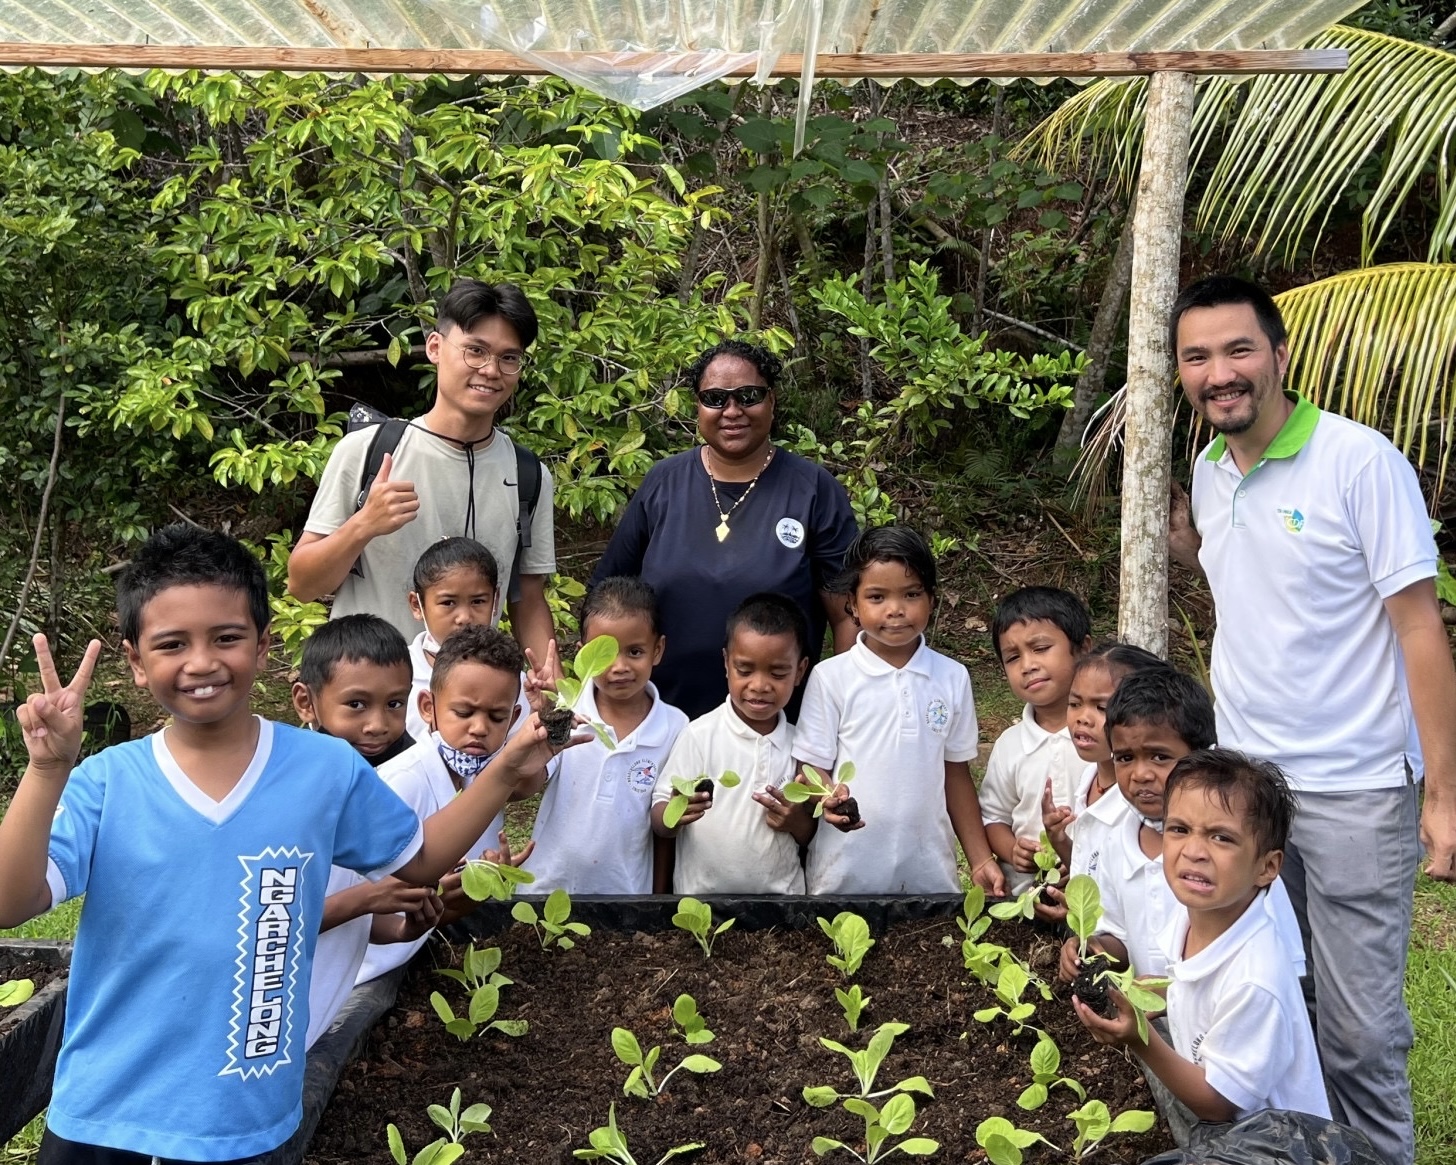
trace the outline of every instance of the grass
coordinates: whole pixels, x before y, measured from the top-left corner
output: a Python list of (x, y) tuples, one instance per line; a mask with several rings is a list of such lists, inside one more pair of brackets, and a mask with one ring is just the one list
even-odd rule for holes
[(1412, 935), (1406, 979), (1406, 998), (1415, 1026), (1416, 1035), (1409, 1066), (1415, 1103), (1417, 1154), (1417, 1165), (1449, 1165), (1456, 1153), (1456, 885), (1436, 883), (1422, 876), (1417, 887)]

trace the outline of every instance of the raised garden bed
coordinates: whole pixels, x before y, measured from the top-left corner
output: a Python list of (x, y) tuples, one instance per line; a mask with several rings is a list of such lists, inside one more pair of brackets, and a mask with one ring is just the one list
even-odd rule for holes
[(49, 1099), (57, 1054), (63, 1033), (71, 944), (67, 942), (32, 940), (0, 940), (0, 981), (27, 978), (35, 982), (35, 995), (16, 1008), (0, 1011), (0, 1107), (0, 1144), (9, 1140), (45, 1107)]
[[(405, 976), (396, 1004), (366, 1039), (362, 1056), (345, 1068), (303, 1159), (317, 1165), (390, 1165), (385, 1125), (396, 1124), (411, 1155), (441, 1135), (425, 1113), (461, 1089), (463, 1104), (489, 1103), (493, 1130), (465, 1140), (469, 1162), (565, 1163), (606, 1120), (610, 1103), (638, 1161), (650, 1164), (676, 1144), (706, 1142), (691, 1162), (812, 1162), (814, 1137), (835, 1137), (863, 1151), (864, 1125), (840, 1106), (813, 1108), (800, 1095), (807, 1085), (852, 1092), (854, 1077), (846, 1057), (820, 1046), (820, 1036), (863, 1049), (877, 1025), (892, 1021), (911, 1025), (894, 1043), (874, 1087), (880, 1090), (910, 1076), (927, 1077), (935, 1099), (915, 1097), (918, 1114), (908, 1135), (940, 1141), (939, 1161), (984, 1160), (974, 1133), (984, 1119), (1000, 1115), (1065, 1149), (1076, 1134), (1066, 1115), (1082, 1102), (1060, 1086), (1037, 1111), (1023, 1111), (1015, 1101), (1032, 1080), (1029, 1056), (1037, 1037), (1002, 1018), (977, 1023), (972, 1013), (995, 1004), (995, 996), (966, 973), (955, 920), (958, 898), (897, 900), (756, 899), (714, 903), (715, 916), (739, 918), (706, 960), (692, 937), (668, 925), (677, 899), (577, 900), (572, 916), (594, 928), (573, 950), (543, 951), (534, 931), (512, 923), (505, 907), (490, 903), (467, 921), (468, 932), (427, 948)], [(1091, 1043), (1062, 996), (1038, 1004), (1034, 1019), (1062, 1049), (1060, 1076), (1073, 1078), (1116, 1113), (1152, 1104), (1136, 1065)], [(516, 1039), (492, 1031), (461, 1041), (445, 1031), (428, 998), (438, 990), (459, 1015), (466, 1010), (466, 988), (435, 973), (433, 962), (458, 964), (467, 938), (502, 949), (501, 971), (515, 982), (502, 989), (498, 1018), (529, 1021), (529, 1032)], [(826, 960), (832, 945), (813, 920), (843, 909), (864, 915), (879, 937), (854, 979), (872, 1002), (852, 1034), (833, 992), (848, 982)], [(676, 1074), (656, 1101), (623, 1096), (628, 1067), (613, 1053), (612, 1030), (630, 1028), (645, 1048), (662, 1045), (658, 1079), (691, 1052), (709, 1055), (723, 1066), (711, 1075)], [(1010, 947), (1049, 979), (1055, 970), (1056, 939), (1025, 926), (999, 923), (986, 937)], [(1162, 1127), (1138, 1136), (1111, 1135), (1094, 1159), (1126, 1165), (1171, 1146)], [(683, 993), (691, 995), (716, 1040), (690, 1049), (673, 1027), (672, 1004)], [(1043, 1145), (1027, 1150), (1027, 1162), (1064, 1159)], [(853, 1161), (846, 1152), (825, 1159)]]

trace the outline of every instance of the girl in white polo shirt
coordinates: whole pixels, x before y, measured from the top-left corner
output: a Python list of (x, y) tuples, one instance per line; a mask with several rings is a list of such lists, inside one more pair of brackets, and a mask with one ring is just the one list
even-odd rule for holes
[(978, 729), (969, 676), (965, 667), (929, 648), (923, 636), (933, 609), (936, 577), (934, 557), (921, 535), (904, 525), (867, 529), (846, 553), (844, 574), (834, 589), (849, 595), (848, 609), (861, 631), (851, 650), (818, 665), (810, 675), (795, 738), (795, 756), (827, 776), (848, 761), (856, 767), (853, 786), (840, 785), (824, 802), (823, 822), (809, 847), (806, 888), (810, 895), (959, 893), (956, 841), (964, 848), (975, 882), (992, 894), (1004, 894), (1004, 880), (986, 839), (978, 796), (968, 767), (977, 750)]

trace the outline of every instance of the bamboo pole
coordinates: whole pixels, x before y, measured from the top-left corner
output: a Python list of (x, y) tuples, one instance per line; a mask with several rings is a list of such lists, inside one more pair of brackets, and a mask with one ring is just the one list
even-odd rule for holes
[[(461, 49), (313, 48), (262, 45), (64, 44), (0, 42), (0, 66), (32, 66), (50, 69), (77, 67), (94, 68), (370, 73), (374, 74), (425, 73), (546, 76), (555, 58), (574, 69), (614, 74), (662, 66), (662, 54), (540, 54), (544, 65), (505, 52)], [(815, 64), (815, 77), (849, 79), (873, 78), (1078, 77), (1146, 75), (1169, 70), (1195, 74), (1322, 73), (1344, 71), (1348, 61), (1346, 50), (1244, 50), (1240, 51), (907, 54), (819, 54)], [(774, 77), (799, 77), (803, 61), (802, 54), (781, 54), (770, 74)], [(756, 67), (750, 62), (728, 74), (735, 79), (753, 75)], [(681, 54), (676, 67), (690, 69), (698, 54)]]
[(1190, 129), (1194, 100), (1194, 79), (1187, 72), (1162, 72), (1153, 74), (1148, 87), (1137, 203), (1131, 228), (1135, 239), (1130, 300), (1127, 406), (1122, 492), (1119, 637), (1165, 656), (1168, 638), (1168, 518), (1175, 361), (1167, 343), (1167, 318), (1178, 288)]

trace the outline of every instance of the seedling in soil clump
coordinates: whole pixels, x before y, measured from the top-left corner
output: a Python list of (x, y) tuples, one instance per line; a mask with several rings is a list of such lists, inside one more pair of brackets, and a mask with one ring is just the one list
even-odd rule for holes
[(850, 1098), (843, 1103), (845, 1109), (865, 1120), (865, 1154), (861, 1154), (843, 1142), (825, 1137), (814, 1137), (812, 1149), (819, 1157), (837, 1149), (845, 1150), (866, 1165), (871, 1165), (897, 1152), (912, 1156), (928, 1156), (938, 1151), (939, 1143), (933, 1139), (919, 1137), (909, 1138), (893, 1146), (886, 1146), (887, 1138), (907, 1132), (917, 1113), (912, 1096), (902, 1093), (890, 1098), (880, 1110), (866, 1100)]
[(999, 1017), (1007, 1018), (1013, 1025), (1012, 1035), (1019, 1035), (1024, 1029), (1039, 1031), (1027, 1022), (1035, 1012), (1035, 1004), (1021, 999), (1027, 988), (1034, 983), (1039, 991), (1046, 1000), (1052, 997), (1049, 989), (1037, 980), (1019, 962), (1009, 961), (1001, 965), (994, 988), (1000, 1005), (978, 1010), (973, 1013), (975, 1020), (982, 1023), (988, 1023)]
[(717, 1061), (705, 1055), (689, 1055), (658, 1082), (653, 1074), (661, 1055), (661, 1046), (654, 1046), (644, 1055), (637, 1037), (630, 1030), (618, 1027), (612, 1030), (612, 1047), (619, 1060), (632, 1067), (623, 1088), (625, 1095), (643, 1098), (657, 1097), (663, 1092), (672, 1076), (683, 1069), (697, 1075), (718, 1072), (722, 1065)]
[[(619, 652), (619, 643), (614, 637), (603, 635), (594, 638), (582, 646), (573, 661), (562, 661), (562, 677), (556, 681), (556, 690), (552, 695), (553, 707), (541, 712), (540, 719), (547, 730), (550, 744), (563, 747), (571, 738), (575, 717), (574, 708), (587, 684), (610, 669)], [(616, 746), (605, 726), (597, 722), (590, 722), (591, 727), (606, 748), (614, 751)]]
[(500, 948), (493, 947), (477, 950), (472, 942), (467, 948), (462, 960), (462, 968), (458, 970), (449, 968), (437, 969), (437, 973), (460, 983), (473, 992), (487, 986), (498, 987), (514, 984), (512, 980), (498, 972), (502, 957)]
[(585, 937), (591, 934), (590, 927), (583, 923), (569, 921), (571, 906), (569, 895), (565, 889), (557, 887), (546, 899), (540, 916), (529, 902), (519, 901), (512, 907), (512, 917), (517, 921), (534, 928), (544, 950), (555, 946), (562, 950), (569, 950), (576, 944), (570, 935)]
[(849, 1098), (867, 1100), (896, 1093), (915, 1092), (933, 1097), (931, 1086), (924, 1076), (916, 1076), (905, 1079), (886, 1089), (874, 1091), (876, 1076), (896, 1037), (909, 1030), (909, 1025), (895, 1022), (879, 1025), (865, 1050), (855, 1051), (822, 1036), (819, 1041), (821, 1046), (847, 1057), (859, 1086), (859, 1093), (841, 1093), (831, 1087), (804, 1087), (802, 1094), (804, 1101), (814, 1107), (827, 1107), (842, 1099)]
[(847, 991), (838, 988), (834, 990), (835, 997), (843, 1010), (846, 1022), (852, 1032), (857, 1032), (859, 1020), (864, 1011), (868, 1009), (872, 997), (864, 995), (858, 984), (851, 986)]
[(492, 1110), (489, 1105), (482, 1103), (471, 1105), (462, 1114), (460, 1110), (461, 1092), (458, 1087), (453, 1090), (450, 1106), (428, 1105), (427, 1112), (431, 1120), (444, 1131), (450, 1143), (459, 1145), (470, 1133), (491, 1132), (489, 1121)]
[(711, 958), (713, 946), (718, 936), (733, 927), (736, 920), (730, 917), (714, 928), (710, 906), (694, 897), (684, 897), (679, 901), (677, 909), (671, 920), (674, 926), (693, 935), (698, 942), (706, 958)]
[(989, 909), (989, 914), (994, 918), (1004, 920), (1020, 918), (1031, 920), (1035, 918), (1035, 906), (1038, 900), (1047, 905), (1056, 905), (1055, 901), (1042, 895), (1046, 887), (1056, 885), (1061, 881), (1060, 858), (1050, 841), (1048, 834), (1042, 831), (1039, 847), (1034, 856), (1034, 860), (1037, 870), (1031, 886), (1014, 900), (993, 904)]
[(430, 1003), (448, 1031), (462, 1041), (468, 1040), (479, 1031), (496, 1030), (507, 1036), (518, 1037), (528, 1031), (528, 1022), (524, 1020), (494, 1020), (500, 1002), (499, 987), (486, 985), (472, 993), (466, 1016), (458, 1018), (442, 994), (434, 991), (430, 997)]
[(1073, 992), (1081, 1002), (1103, 1018), (1112, 1019), (1116, 1014), (1115, 1005), (1110, 997), (1107, 982), (1102, 978), (1103, 972), (1113, 970), (1113, 960), (1102, 952), (1088, 956), (1088, 942), (1095, 933), (1103, 915), (1098, 884), (1092, 877), (1080, 873), (1069, 880), (1066, 887), (1067, 924), (1078, 940), (1078, 959), (1079, 973), (1072, 986)]
[[(1127, 1001), (1133, 1010), (1140, 1039), (1145, 1045), (1149, 1038), (1148, 1015), (1166, 1011), (1166, 1001), (1161, 993), (1172, 981), (1167, 978), (1138, 978), (1134, 967), (1121, 971), (1106, 969), (1096, 972), (1095, 981), (1098, 986), (1106, 984), (1117, 989)], [(1108, 999), (1112, 1016), (1116, 1014), (1115, 1000)], [(1078, 998), (1086, 1003), (1085, 998), (1078, 993)], [(1089, 963), (1097, 961), (1096, 955)]]
[(847, 980), (857, 973), (866, 954), (875, 944), (875, 940), (871, 938), (869, 925), (861, 916), (847, 911), (838, 913), (831, 923), (822, 917), (816, 918), (820, 929), (832, 940), (837, 954), (827, 955), (827, 962), (840, 971)]
[(461, 871), (461, 887), (468, 897), (477, 902), (488, 900), (503, 901), (511, 898), (517, 886), (535, 882), (534, 873), (514, 866), (481, 859), (475, 859), (465, 863)]
[[(615, 1119), (615, 1104), (609, 1106), (609, 1120), (607, 1126), (597, 1128), (590, 1133), (589, 1138), (592, 1148), (573, 1150), (573, 1156), (579, 1159), (597, 1160), (606, 1159), (621, 1165), (639, 1165), (630, 1151), (625, 1137), (618, 1128)], [(655, 1164), (660, 1165), (675, 1157), (705, 1148), (706, 1143), (689, 1143), (669, 1149)]]
[[(712, 794), (715, 783), (713, 778), (702, 776), (698, 778), (684, 777), (671, 778), (671, 784), (674, 791), (663, 812), (663, 824), (668, 828), (675, 828), (688, 807), (690, 799), (694, 793), (705, 791)], [(742, 782), (739, 775), (731, 771), (725, 771), (715, 782), (725, 788), (734, 788)]]
[(35, 988), (33, 980), (29, 979), (19, 979), (0, 983), (0, 1007), (15, 1007), (27, 1001), (33, 996)]
[[(799, 778), (784, 785), (780, 791), (786, 800), (794, 804), (800, 804), (817, 797), (813, 815), (816, 819), (822, 815), (824, 799), (830, 796), (838, 784), (848, 784), (855, 776), (855, 766), (850, 762), (842, 763), (835, 775), (833, 784), (826, 783), (813, 768), (807, 765), (802, 766)], [(851, 819), (850, 824), (856, 824), (859, 820), (858, 804), (850, 797), (837, 811)]]
[(1155, 1125), (1155, 1113), (1145, 1110), (1126, 1110), (1113, 1119), (1105, 1102), (1093, 1099), (1066, 1115), (1076, 1125), (1078, 1132), (1071, 1149), (1073, 1160), (1084, 1161), (1107, 1136), (1113, 1133), (1146, 1133)]
[(1023, 1150), (1037, 1143), (1047, 1144), (1055, 1149), (1054, 1145), (1039, 1133), (1018, 1128), (1003, 1117), (991, 1117), (981, 1122), (975, 1133), (977, 1143), (985, 1150), (988, 1160), (994, 1165), (1023, 1165)]
[(677, 1029), (689, 1045), (700, 1045), (712, 1042), (716, 1036), (707, 1027), (697, 1008), (696, 1002), (691, 995), (683, 994), (677, 997), (672, 1010), (672, 1018)]
[(1062, 1086), (1071, 1091), (1081, 1100), (1086, 1101), (1086, 1091), (1079, 1082), (1059, 1075), (1061, 1052), (1051, 1037), (1043, 1033), (1030, 1055), (1030, 1063), (1033, 1073), (1033, 1083), (1022, 1092), (1016, 1102), (1019, 1107), (1029, 1111), (1037, 1109), (1047, 1102), (1051, 1087)]

